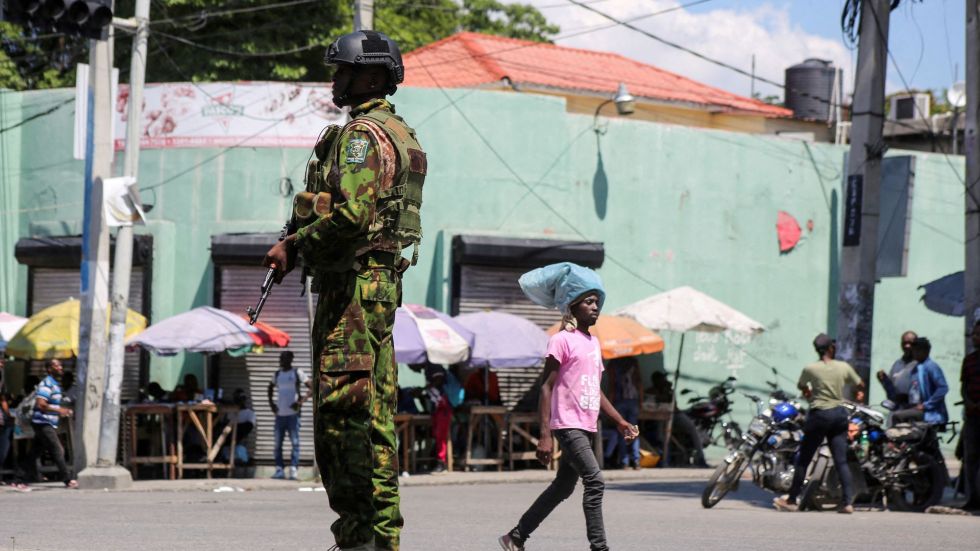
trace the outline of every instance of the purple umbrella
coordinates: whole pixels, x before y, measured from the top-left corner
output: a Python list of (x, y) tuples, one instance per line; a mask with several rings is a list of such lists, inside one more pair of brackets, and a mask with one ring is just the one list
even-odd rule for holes
[(138, 345), (158, 355), (171, 356), (184, 352), (216, 353), (253, 346), (255, 342), (250, 335), (258, 333), (258, 329), (250, 325), (241, 316), (209, 306), (202, 306), (160, 321), (126, 341), (126, 345)]
[(393, 334), (396, 361), (409, 364), (416, 364), (428, 361), (435, 364), (453, 364), (465, 361), (469, 356), (475, 340), (474, 334), (447, 315), (430, 308), (419, 305), (406, 304), (396, 310)]
[(476, 367), (509, 368), (534, 366), (539, 364), (546, 354), (548, 339), (547, 333), (536, 325), (522, 317), (502, 312), (489, 311), (459, 315), (455, 319), (458, 323), (476, 334), (476, 345), (472, 352), (469, 364)]

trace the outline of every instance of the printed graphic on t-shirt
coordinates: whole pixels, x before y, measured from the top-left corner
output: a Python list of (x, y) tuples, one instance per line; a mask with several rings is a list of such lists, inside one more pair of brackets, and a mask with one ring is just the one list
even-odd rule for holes
[(582, 409), (587, 410), (600, 410), (600, 390), (599, 377), (591, 375), (582, 375), (580, 378), (580, 384), (581, 392), (579, 396), (579, 404)]

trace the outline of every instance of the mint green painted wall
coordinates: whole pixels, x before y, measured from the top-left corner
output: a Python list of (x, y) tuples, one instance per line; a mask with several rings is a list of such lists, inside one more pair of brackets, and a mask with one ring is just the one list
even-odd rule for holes
[[(690, 335), (685, 342), (682, 387), (701, 388), (734, 372), (745, 387), (761, 387), (771, 373), (755, 357), (778, 368), (783, 386), (790, 389), (802, 365), (812, 359), (811, 337), (831, 327), (836, 298), (834, 266), (842, 175), (843, 147), (618, 119), (608, 120), (605, 134), (596, 137), (591, 117), (567, 114), (560, 98), (511, 93), (449, 90), (454, 106), (440, 90), (403, 89), (395, 97), (399, 112), (415, 126), (430, 159), (423, 214), (425, 237), (419, 264), (405, 275), (405, 300), (448, 308), (451, 238), (460, 232), (604, 241), (608, 258), (600, 271), (608, 288), (607, 312), (665, 289), (687, 284), (718, 298), (765, 324), (769, 332), (735, 346), (719, 335)], [(144, 150), (140, 163), (145, 202), (155, 204), (146, 230), (155, 234), (153, 316), (156, 320), (211, 301), (213, 281), (208, 247), (211, 234), (240, 231), (277, 231), (287, 213), (290, 198), (279, 195), (278, 179), (287, 175), (299, 187), (308, 152), (299, 150), (240, 149), (218, 156), (220, 149)], [(963, 344), (962, 320), (930, 313), (920, 303), (917, 286), (963, 267), (963, 188), (942, 156), (918, 153), (908, 277), (883, 280), (876, 295), (874, 368), (887, 368), (896, 355), (899, 334), (910, 327), (934, 340), (935, 357), (955, 383)], [(66, 109), (23, 128), (19, 208), (80, 202), (81, 164), (71, 158), (71, 113)], [(77, 205), (20, 214), (20, 235), (80, 233), (81, 208)], [(778, 210), (790, 212), (804, 227), (804, 239), (791, 253), (779, 255), (775, 227)], [(153, 360), (152, 376), (166, 386), (175, 383), (183, 371), (200, 371), (201, 356)], [(24, 112), (70, 92), (23, 93)], [(671, 368), (676, 364), (679, 336), (668, 334), (664, 363)], [(25, 285), (22, 272), (17, 282), (22, 296)], [(961, 157), (951, 162), (963, 174)], [(875, 383), (871, 399), (882, 398)], [(750, 411), (741, 399), (740, 414)], [(466, 122), (479, 127), (483, 139)]]

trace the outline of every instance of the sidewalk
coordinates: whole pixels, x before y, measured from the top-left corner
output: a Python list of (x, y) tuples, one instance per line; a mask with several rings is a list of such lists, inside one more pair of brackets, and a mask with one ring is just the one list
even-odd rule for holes
[[(319, 482), (307, 479), (294, 481), (265, 478), (243, 479), (213, 478), (209, 479), (157, 480), (136, 480), (126, 492), (160, 492), (205, 491), (227, 492), (283, 490), (310, 491), (324, 491)], [(421, 486), (538, 483), (550, 482), (555, 476), (555, 471), (537, 470), (524, 470), (509, 472), (453, 472), (440, 475), (419, 474), (399, 477), (400, 485), (404, 487)], [(712, 469), (644, 469), (639, 471), (627, 470), (604, 470), (605, 481), (674, 481), (697, 480), (706, 481), (712, 473)], [(47, 483), (32, 485), (35, 489), (60, 489), (62, 484)]]

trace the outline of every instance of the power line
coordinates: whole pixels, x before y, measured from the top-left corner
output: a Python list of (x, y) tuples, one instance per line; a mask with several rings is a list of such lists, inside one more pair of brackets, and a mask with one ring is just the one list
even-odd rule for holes
[(324, 45), (315, 43), (286, 50), (266, 52), (249, 52), (228, 50), (216, 48), (195, 42), (179, 36), (173, 35), (156, 30), (153, 34), (171, 40), (199, 49), (213, 53), (227, 56), (243, 58), (264, 58), (284, 56), (319, 48), (326, 46)]
[(27, 117), (16, 123), (0, 129), (0, 134), (1, 134), (19, 127), (32, 121), (52, 114), (67, 105), (74, 102), (76, 98), (72, 97), (48, 109)]

